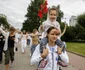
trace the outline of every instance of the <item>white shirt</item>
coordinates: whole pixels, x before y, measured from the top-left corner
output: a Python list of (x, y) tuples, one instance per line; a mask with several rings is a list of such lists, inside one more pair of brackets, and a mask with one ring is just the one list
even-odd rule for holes
[[(56, 21), (54, 22), (46, 21), (42, 23), (44, 30), (44, 32), (42, 34), (42, 38), (46, 37), (47, 33), (47, 30), (51, 27), (53, 26), (54, 27), (60, 30), (60, 24)], [(39, 27), (39, 31), (42, 32), (42, 29), (41, 31)]]
[[(46, 48), (48, 48), (49, 52), (48, 56), (46, 57), (48, 61), (47, 66), (46, 64), (45, 68), (42, 69), (45, 70), (52, 70), (53, 67), (53, 70), (59, 70), (59, 65), (57, 65), (58, 54), (56, 53), (58, 45), (57, 47), (57, 45), (53, 46), (54, 50), (55, 51), (52, 51), (52, 47), (50, 47), (47, 43)], [(40, 50), (38, 49), (40, 49), (40, 45), (38, 45), (35, 50), (31, 58), (31, 63), (34, 64), (38, 64), (39, 61), (43, 59), (40, 54)], [(62, 61), (64, 61), (66, 63), (70, 62), (69, 61), (68, 55), (67, 54), (65, 50), (64, 54), (62, 51), (62, 54), (58, 55), (61, 57)]]

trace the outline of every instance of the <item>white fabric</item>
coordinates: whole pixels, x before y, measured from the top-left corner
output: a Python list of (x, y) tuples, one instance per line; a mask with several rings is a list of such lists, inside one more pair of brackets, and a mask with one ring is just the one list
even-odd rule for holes
[(16, 32), (17, 38), (21, 38), (21, 34), (17, 33)]
[(21, 48), (22, 52), (24, 52), (26, 48), (27, 44), (27, 40), (21, 40)]
[[(52, 23), (50, 20), (49, 15), (49, 11), (47, 15), (47, 20), (42, 23), (42, 24), (44, 28), (44, 32), (42, 34), (42, 38), (45, 37), (46, 37), (47, 33), (46, 31), (52, 26), (60, 30), (60, 24), (56, 21), (57, 17), (57, 15), (54, 21)], [(39, 26), (39, 31), (42, 32), (42, 31)]]
[(18, 33), (15, 34), (16, 39), (15, 42), (18, 43)]
[(30, 39), (31, 38), (30, 34), (27, 34), (27, 39)]
[[(3, 50), (6, 51), (8, 47), (8, 42), (9, 32), (5, 32), (0, 26), (0, 30), (5, 37), (5, 42)], [(15, 34), (15, 41), (17, 41), (17, 38)]]
[(27, 39), (27, 35), (22, 34), (21, 40), (26, 40)]
[[(58, 46), (56, 45), (54, 46), (53, 59), (52, 58), (52, 51), (49, 49), (53, 47), (49, 47), (47, 43), (46, 48), (48, 48), (49, 52), (48, 56), (46, 57), (48, 61), (47, 66), (46, 64), (45, 68), (42, 69), (45, 70), (52, 70), (52, 69), (52, 65), (54, 69), (53, 70), (59, 70), (59, 65), (57, 65), (57, 60), (56, 60), (58, 57), (58, 54), (56, 53), (57, 49)], [(40, 52), (39, 48), (40, 50), (40, 45), (39, 45), (37, 46), (36, 47), (36, 48), (31, 58), (31, 64), (38, 64), (38, 62), (43, 58), (40, 56)], [(69, 61), (68, 54), (67, 56), (66, 50), (64, 54), (63, 51), (61, 55), (59, 55), (61, 57), (62, 61), (64, 61), (66, 63), (70, 62)], [(53, 61), (52, 62), (52, 60), (53, 60)]]
[(26, 49), (27, 43), (27, 35), (22, 34), (21, 41), (21, 49), (23, 53), (25, 49)]
[[(56, 21), (57, 22), (46, 21), (42, 23), (42, 24), (44, 28), (44, 33), (43, 31), (42, 35), (43, 33), (42, 38), (45, 37), (46, 37), (47, 33), (47, 30), (51, 27), (53, 26), (54, 27), (60, 30), (60, 26), (58, 22)], [(39, 31), (42, 31), (40, 29), (39, 27)]]

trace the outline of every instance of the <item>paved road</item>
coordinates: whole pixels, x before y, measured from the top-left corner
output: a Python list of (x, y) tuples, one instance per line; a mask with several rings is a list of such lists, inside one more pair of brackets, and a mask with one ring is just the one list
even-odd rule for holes
[(85, 57), (83, 57), (76, 55), (73, 54), (68, 52), (69, 57), (70, 59), (70, 63), (71, 65), (79, 70), (85, 70)]
[[(22, 54), (21, 51), (20, 47), (19, 47), (17, 52), (15, 52), (15, 61), (14, 61), (14, 66), (13, 67), (10, 67), (10, 69), (9, 70), (36, 70), (36, 66), (35, 65), (30, 65), (30, 57), (29, 54), (31, 53), (29, 52), (29, 47), (27, 47), (26, 52), (25, 54)], [(71, 60), (69, 66), (67, 68), (63, 68), (63, 70), (85, 70), (85, 68), (81, 69), (80, 68), (78, 69), (77, 65), (76, 66), (73, 66), (75, 64), (75, 62), (78, 62), (79, 61), (80, 62), (83, 61), (82, 58), (80, 59), (77, 58), (77, 60), (76, 60), (76, 58), (73, 57), (78, 57), (70, 53), (68, 53), (69, 57), (70, 57), (70, 60)], [(2, 64), (0, 64), (0, 70), (5, 70), (4, 59)], [(73, 65), (70, 64), (74, 63)], [(82, 66), (82, 63), (81, 63), (81, 66)], [(85, 58), (84, 59), (85, 60)], [(73, 60), (73, 59), (75, 59)], [(80, 64), (79, 65), (80, 66)], [(78, 60), (78, 61), (77, 61)], [(76, 64), (77, 64), (77, 63)], [(85, 66), (85, 65), (84, 66)]]

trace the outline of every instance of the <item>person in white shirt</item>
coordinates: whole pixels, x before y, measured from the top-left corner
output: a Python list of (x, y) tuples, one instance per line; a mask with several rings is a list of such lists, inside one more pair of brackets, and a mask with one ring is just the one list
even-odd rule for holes
[(47, 43), (45, 48), (43, 48), (43, 53), (40, 53), (40, 44), (37, 46), (31, 58), (31, 64), (38, 64), (41, 60), (45, 58), (47, 62), (47, 63), (43, 68), (43, 70), (59, 70), (59, 65), (57, 64), (58, 62), (58, 58), (60, 55), (61, 60), (67, 64), (69, 63), (69, 58), (66, 51), (64, 52), (62, 52), (62, 48), (58, 47), (55, 42), (57, 41), (55, 40), (57, 40), (60, 33), (60, 30), (55, 28), (56, 27), (50, 27), (47, 31), (47, 37), (46, 35), (48, 42), (49, 43)]
[(5, 51), (5, 60), (6, 70), (9, 70), (9, 63), (11, 60), (11, 66), (13, 66), (14, 56), (14, 48), (15, 46), (14, 45), (17, 40), (17, 38), (15, 34), (16, 30), (14, 27), (10, 27), (10, 28), (9, 32), (5, 32), (0, 26), (0, 31), (1, 31), (5, 38), (5, 42), (3, 50)]
[(27, 41), (27, 35), (25, 31), (26, 30), (24, 30), (21, 35), (21, 48), (23, 55), (26, 51)]

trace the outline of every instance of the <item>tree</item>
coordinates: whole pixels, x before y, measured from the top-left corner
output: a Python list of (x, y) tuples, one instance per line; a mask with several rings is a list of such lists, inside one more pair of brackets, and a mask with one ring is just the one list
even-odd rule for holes
[(82, 26), (85, 28), (85, 13), (80, 15), (79, 15), (77, 19), (77, 22)]
[[(31, 33), (34, 28), (38, 29), (38, 27), (39, 27), (41, 23), (40, 22), (40, 18), (38, 16), (38, 11), (40, 8), (40, 6), (43, 2), (43, 0), (38, 0), (40, 1), (36, 0), (32, 0), (34, 1), (30, 0), (32, 1), (31, 2), (27, 9), (27, 14), (25, 16), (27, 19), (24, 21), (22, 30), (31, 31)], [(45, 17), (41, 20), (44, 21), (46, 17)]]
[(62, 38), (62, 40), (68, 41), (72, 41), (76, 39), (76, 36), (75, 27), (71, 26), (68, 26), (64, 35)]
[(9, 28), (9, 22), (8, 24), (7, 19), (5, 15), (1, 14), (0, 15), (0, 26), (3, 25), (3, 27), (8, 28)]
[(61, 22), (61, 18), (62, 18), (64, 14), (60, 9), (60, 5), (57, 6), (58, 13), (57, 20), (60, 24)]
[(85, 29), (82, 25), (78, 24), (75, 26), (76, 30), (76, 34), (77, 36), (76, 37), (77, 39), (82, 41), (85, 40)]

